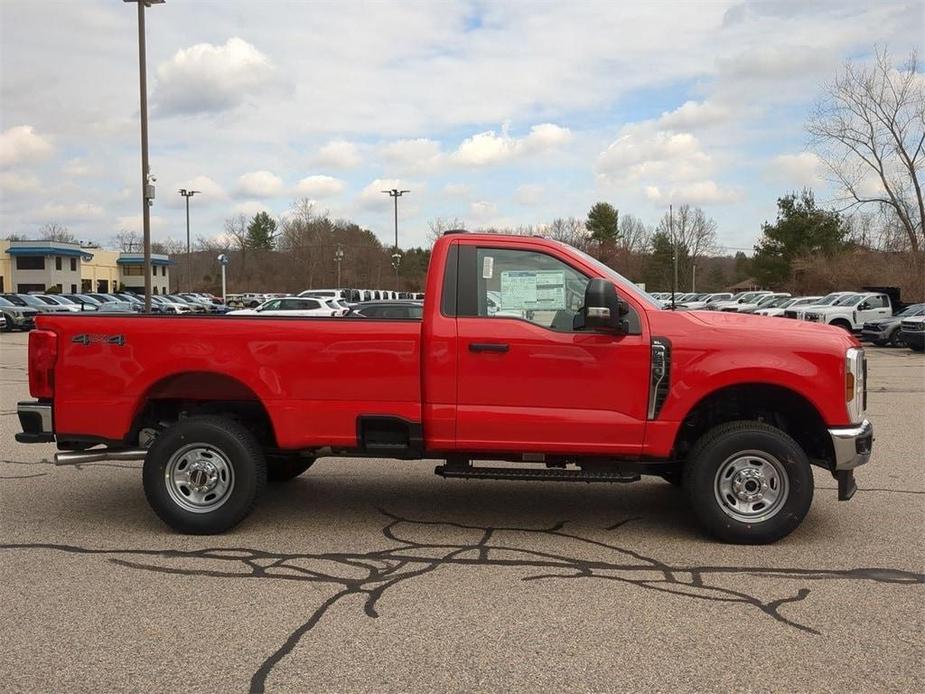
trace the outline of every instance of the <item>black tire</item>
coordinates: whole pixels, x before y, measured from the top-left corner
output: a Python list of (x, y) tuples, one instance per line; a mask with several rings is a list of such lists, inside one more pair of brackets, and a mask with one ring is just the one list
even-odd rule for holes
[(2, 314), (6, 317), (4, 328), (0, 328), (0, 331), (5, 332), (13, 332), (14, 328), (12, 317), (6, 314)]
[[(208, 415), (187, 418), (170, 427), (155, 439), (146, 457), (143, 468), (143, 482), (146, 498), (158, 517), (176, 531), (189, 534), (217, 534), (234, 527), (250, 513), (267, 485), (267, 471), (263, 451), (253, 434), (235, 421), (221, 416)], [(173, 463), (179, 474), (184, 463), (182, 452), (198, 444), (202, 446), (189, 451), (206, 451), (209, 457), (217, 455), (230, 480), (230, 488), (219, 498), (224, 498), (220, 505), (210, 510), (190, 511), (172, 498), (171, 494), (179, 494), (182, 490), (168, 482), (168, 468), (175, 456), (179, 459)]]
[(853, 327), (847, 320), (837, 319), (830, 324), (830, 325), (841, 328), (852, 334), (853, 334)]
[(925, 345), (914, 344), (910, 344), (908, 345), (910, 349), (916, 352), (921, 352), (925, 351)]
[(271, 456), (267, 462), (267, 479), (269, 483), (277, 484), (289, 481), (299, 476), (309, 469), (315, 462), (314, 458), (307, 457), (285, 456)]
[[(798, 444), (785, 432), (763, 423), (752, 421), (742, 421), (720, 425), (706, 433), (693, 448), (684, 469), (684, 488), (695, 516), (706, 531), (722, 541), (737, 544), (763, 544), (772, 543), (786, 536), (799, 526), (809, 509), (813, 498), (814, 482), (809, 460)], [(776, 511), (766, 519), (760, 518), (761, 511), (753, 511), (755, 520), (733, 517), (738, 511), (732, 506), (741, 502), (728, 495), (725, 502), (720, 500), (722, 483), (739, 478), (739, 474), (721, 476), (721, 471), (730, 470), (742, 460), (755, 461), (744, 465), (745, 469), (753, 465), (759, 470), (772, 472), (767, 479), (776, 478), (777, 489), (786, 489), (786, 493), (778, 492)], [(776, 506), (772, 503), (764, 512), (769, 513)]]
[(891, 334), (887, 342), (888, 345), (892, 347), (901, 347), (905, 345), (905, 343), (901, 335), (901, 330), (897, 327)]
[(683, 473), (679, 471), (677, 472), (672, 472), (661, 474), (660, 477), (667, 482), (672, 485), (679, 488), (683, 486)]

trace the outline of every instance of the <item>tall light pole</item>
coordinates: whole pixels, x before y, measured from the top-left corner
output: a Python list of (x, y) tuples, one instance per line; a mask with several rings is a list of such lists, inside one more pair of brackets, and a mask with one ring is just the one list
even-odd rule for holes
[(202, 191), (190, 190), (180, 188), (178, 193), (185, 198), (186, 208), (186, 254), (187, 288), (188, 293), (192, 291), (191, 272), (191, 256), (189, 202), (190, 198), (196, 194), (200, 194)]
[(145, 293), (144, 306), (145, 313), (150, 313), (151, 309), (152, 276), (151, 269), (150, 207), (153, 203), (155, 194), (154, 189), (154, 179), (150, 174), (148, 155), (148, 139), (147, 116), (145, 24), (145, 8), (155, 4), (163, 4), (165, 0), (122, 0), (127, 3), (135, 2), (138, 6), (139, 79), (140, 97), (141, 145), (143, 209), (143, 267), (145, 279), (144, 284)]
[(381, 192), (388, 195), (393, 198), (394, 204), (394, 224), (395, 236), (394, 251), (392, 255), (393, 265), (395, 269), (396, 287), (396, 291), (400, 291), (400, 281), (399, 272), (401, 256), (398, 243), (398, 198), (407, 193), (412, 192), (409, 190), (390, 189)]
[(341, 264), (344, 258), (344, 252), (342, 248), (338, 246), (335, 252), (334, 257), (336, 263), (337, 271), (337, 279), (336, 288), (339, 289), (341, 288)]

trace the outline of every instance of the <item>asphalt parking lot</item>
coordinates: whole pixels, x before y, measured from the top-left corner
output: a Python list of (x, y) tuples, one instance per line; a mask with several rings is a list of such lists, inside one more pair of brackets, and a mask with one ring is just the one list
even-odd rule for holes
[(172, 533), (150, 512), (142, 493), (139, 463), (101, 463), (57, 469), (48, 462), (55, 448), (14, 443), (16, 400), (27, 398), (25, 334), (0, 335), (0, 603), (0, 691), (298, 691), (302, 692), (539, 691), (925, 691), (925, 473), (925, 357), (903, 350), (869, 348), (870, 380), (869, 414), (876, 431), (875, 459), (858, 473), (859, 494), (849, 503), (837, 502), (834, 479), (817, 470), (815, 502), (801, 529), (772, 547), (718, 545), (698, 533), (677, 489), (656, 479), (623, 486), (443, 480), (432, 474), (433, 463), (325, 458), (300, 479), (269, 490), (253, 515), (232, 532), (218, 537), (187, 537)]

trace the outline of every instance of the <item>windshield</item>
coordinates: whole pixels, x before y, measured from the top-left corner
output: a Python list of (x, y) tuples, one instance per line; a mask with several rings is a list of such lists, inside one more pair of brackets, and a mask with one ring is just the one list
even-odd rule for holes
[(925, 314), (925, 304), (919, 304), (917, 305), (909, 306), (901, 312), (897, 314), (896, 313), (897, 317), (908, 317), (921, 315)]
[(48, 297), (44, 296), (38, 296), (36, 298), (44, 303), (53, 306), (58, 304), (52, 299)]
[(785, 305), (789, 305), (792, 300), (788, 297), (774, 297), (768, 300), (760, 302), (761, 308), (768, 308), (781, 307)]
[(3, 297), (0, 297), (0, 306), (11, 307), (15, 305)]
[(863, 295), (848, 295), (842, 297), (835, 301), (834, 306), (852, 306), (858, 303), (863, 299)]
[(67, 305), (72, 305), (76, 304), (76, 302), (67, 297), (60, 295), (53, 297), (53, 300), (60, 304)]
[(632, 288), (633, 293), (647, 303), (650, 308), (663, 309), (663, 305), (648, 293), (620, 274), (591, 256), (573, 247), (568, 246), (569, 249), (580, 257), (589, 265), (599, 272), (600, 272), (602, 277), (614, 281), (623, 289)]
[[(46, 304), (42, 301), (37, 298), (37, 297), (30, 295), (24, 295), (20, 297), (27, 305), (38, 306), (40, 307)], [(52, 301), (48, 303), (53, 303)]]

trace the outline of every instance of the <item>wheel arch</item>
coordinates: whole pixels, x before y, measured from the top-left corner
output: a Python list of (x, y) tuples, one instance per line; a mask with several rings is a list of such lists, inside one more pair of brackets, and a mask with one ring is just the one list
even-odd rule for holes
[(218, 414), (232, 417), (254, 433), (262, 445), (276, 447), (276, 434), (272, 418), (263, 400), (251, 386), (228, 374), (214, 371), (197, 370), (172, 373), (151, 383), (139, 398), (135, 408), (131, 428), (126, 438), (136, 440), (140, 431), (147, 426), (159, 427), (162, 423), (175, 421), (184, 416), (193, 416), (203, 414)]
[(800, 445), (814, 464), (830, 468), (834, 459), (834, 451), (825, 420), (819, 410), (807, 396), (787, 386), (763, 382), (747, 382), (718, 387), (702, 397), (685, 415), (676, 433), (673, 448), (678, 459), (684, 459), (704, 434), (719, 425), (735, 421), (748, 420), (764, 422), (784, 431)]

